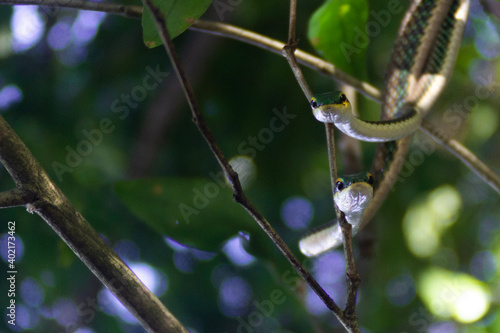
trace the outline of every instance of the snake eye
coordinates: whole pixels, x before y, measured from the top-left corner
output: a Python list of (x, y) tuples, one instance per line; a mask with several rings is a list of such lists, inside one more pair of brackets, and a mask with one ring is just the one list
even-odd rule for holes
[(343, 93), (342, 93), (339, 98), (340, 103), (344, 103), (347, 99), (345, 94)]
[(310, 102), (311, 107), (314, 109), (316, 109), (318, 106), (317, 102), (315, 98), (312, 98)]
[(373, 185), (374, 183), (374, 178), (370, 173), (368, 176), (368, 184)]
[(340, 181), (342, 180), (337, 180), (335, 190), (336, 192), (341, 191), (344, 189), (344, 182)]

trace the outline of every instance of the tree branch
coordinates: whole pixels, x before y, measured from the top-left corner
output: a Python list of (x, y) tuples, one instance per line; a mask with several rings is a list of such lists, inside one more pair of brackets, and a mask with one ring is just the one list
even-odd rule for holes
[(84, 10), (104, 12), (111, 14), (119, 15), (132, 18), (141, 18), (143, 10), (141, 6), (124, 5), (108, 3), (79, 0), (0, 0), (0, 4), (7, 5), (30, 5), (49, 6), (59, 8), (70, 8)]
[(24, 206), (37, 200), (37, 196), (33, 192), (17, 188), (4, 192), (0, 192), (0, 208), (4, 208), (20, 206)]
[(464, 146), (455, 140), (446, 136), (442, 130), (424, 119), (420, 128), (422, 131), (436, 142), (440, 144), (455, 156), (460, 159), (463, 163), (492, 188), (500, 194), (500, 177), (495, 173), (474, 154)]
[(298, 273), (309, 285), (326, 305), (336, 316), (343, 323), (343, 315), (342, 311), (311, 275), (292, 252), (270, 224), (251, 202), (246, 196), (242, 188), (237, 174), (232, 168), (223, 154), (214, 137), (209, 129), (199, 108), (188, 80), (183, 71), (180, 60), (177, 55), (175, 48), (166, 29), (165, 20), (161, 12), (152, 4), (151, 0), (144, 0), (145, 5), (152, 14), (155, 19), (155, 23), (163, 44), (185, 93), (192, 115), (193, 122), (208, 145), (226, 176), (233, 190), (233, 199), (242, 206), (264, 231), (287, 259)]
[(3, 193), (0, 197), (4, 204), (10, 201), (14, 204), (30, 204), (31, 211), (36, 213), (44, 219), (47, 223), (66, 243), (79, 258), (140, 322), (144, 328), (150, 332), (160, 332), (187, 333), (187, 331), (157, 298), (137, 277), (105, 242), (76, 209), (49, 177), (46, 172), (6, 121), (0, 115), (0, 160), (16, 183), (17, 189)]
[[(352, 226), (345, 220), (345, 216), (338, 208), (333, 199), (333, 204), (335, 208), (337, 219), (342, 231), (344, 247), (344, 255), (346, 263), (347, 296), (345, 309), (343, 313), (343, 319), (342, 323), (349, 332), (360, 333), (355, 312), (355, 306), (357, 291), (360, 281), (359, 275), (357, 274), (354, 257), (352, 249)], [(290, 0), (290, 21), (288, 44), (283, 48), (282, 52), (289, 64), (296, 78), (308, 101), (312, 98), (312, 93), (294, 55), (297, 45), (295, 33), (296, 11), (296, 0)], [(335, 141), (334, 137), (335, 127), (332, 123), (325, 123), (325, 128), (326, 132), (331, 184), (332, 200), (335, 192), (337, 175), (336, 152)]]

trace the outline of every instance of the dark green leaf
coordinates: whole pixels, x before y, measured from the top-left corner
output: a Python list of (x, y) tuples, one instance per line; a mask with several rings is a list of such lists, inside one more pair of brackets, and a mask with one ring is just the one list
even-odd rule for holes
[[(205, 12), (213, 0), (153, 0), (154, 5), (158, 7), (165, 17), (168, 31), (172, 39), (184, 32), (191, 24)], [(162, 43), (157, 33), (155, 24), (152, 16), (149, 11), (150, 10), (144, 9), (142, 18), (143, 32), (143, 39), (146, 46), (150, 48), (153, 48), (162, 44)]]
[(312, 16), (309, 22), (308, 38), (317, 51), (328, 61), (337, 66), (344, 71), (359, 78), (364, 78), (366, 71), (366, 51), (370, 38), (365, 30), (367, 22), (368, 10), (366, 0), (351, 0), (347, 1), (331, 0), (327, 0)]
[(193, 246), (200, 249), (213, 251), (218, 249), (227, 239), (235, 235), (240, 231), (246, 231), (252, 234), (262, 232), (244, 209), (232, 200), (232, 193), (228, 187), (221, 187), (216, 181), (205, 179), (161, 178), (163, 179), (137, 180), (120, 182), (115, 185), (115, 189), (119, 197), (136, 216), (158, 232), (168, 236), (184, 244)]

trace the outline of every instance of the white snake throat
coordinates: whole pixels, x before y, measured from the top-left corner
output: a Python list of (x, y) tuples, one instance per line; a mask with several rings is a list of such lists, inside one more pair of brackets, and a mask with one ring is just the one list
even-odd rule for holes
[[(347, 222), (352, 225), (352, 234), (355, 235), (359, 229), (366, 208), (369, 204), (373, 195), (373, 177), (367, 171), (357, 174), (338, 179), (334, 196), (335, 203), (339, 208), (345, 214)], [(342, 244), (342, 234), (338, 223), (335, 222), (318, 228), (311, 231), (311, 233), (300, 240), (299, 245), (301, 252), (307, 256), (316, 256)]]

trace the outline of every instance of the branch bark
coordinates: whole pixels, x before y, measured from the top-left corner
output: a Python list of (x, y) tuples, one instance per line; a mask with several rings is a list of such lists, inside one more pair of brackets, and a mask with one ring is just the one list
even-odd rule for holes
[(92, 272), (122, 303), (139, 321), (148, 332), (188, 333), (181, 324), (104, 241), (55, 184), (7, 122), (0, 115), (0, 160), (15, 182), (17, 188), (0, 194), (0, 200), (2, 208), (11, 205), (29, 205), (30, 211), (36, 213), (45, 220), (50, 227), (57, 233), (80, 259)]

